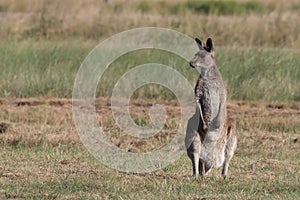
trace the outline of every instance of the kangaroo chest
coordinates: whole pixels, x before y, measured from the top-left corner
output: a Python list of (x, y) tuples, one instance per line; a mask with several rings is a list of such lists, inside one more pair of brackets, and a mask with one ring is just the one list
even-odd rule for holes
[(194, 90), (195, 94), (196, 102), (200, 104), (204, 119), (204, 121), (208, 124), (211, 122), (213, 117), (215, 117), (214, 115), (218, 113), (219, 106), (220, 100), (220, 85), (217, 81), (204, 79), (200, 76)]

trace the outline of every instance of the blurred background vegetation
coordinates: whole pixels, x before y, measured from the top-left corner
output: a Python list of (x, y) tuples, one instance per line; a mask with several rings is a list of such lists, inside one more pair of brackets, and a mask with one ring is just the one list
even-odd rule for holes
[[(0, 68), (1, 72), (0, 97), (31, 97), (35, 96), (58, 97), (71, 97), (74, 79), (82, 61), (97, 44), (112, 35), (132, 28), (153, 26), (173, 29), (194, 37), (206, 38), (211, 36), (215, 42), (217, 62), (224, 79), (227, 85), (230, 99), (243, 100), (282, 101), (300, 101), (300, 60), (299, 56), (300, 50), (300, 0), (292, 0), (288, 2), (281, 0), (258, 0), (254, 1), (242, 0), (215, 1), (177, 0), (173, 1), (151, 0), (104, 0), (63, 0), (0, 0)], [(98, 90), (98, 96), (108, 96), (113, 86), (113, 75), (124, 73), (120, 69), (129, 69), (139, 64), (155, 61), (157, 54), (152, 51), (143, 51), (143, 58), (149, 58), (142, 61), (137, 58), (142, 56), (129, 55), (125, 58), (121, 58), (112, 64), (113, 68), (104, 80), (104, 84)], [(187, 74), (193, 85), (198, 74), (192, 70), (187, 70), (186, 62), (179, 59), (174, 64), (174, 58), (166, 53), (160, 53), (160, 59), (164, 64), (173, 65), (180, 71)], [(138, 91), (135, 97), (173, 98), (173, 95), (161, 88), (157, 87), (150, 89), (145, 86), (145, 90)]]

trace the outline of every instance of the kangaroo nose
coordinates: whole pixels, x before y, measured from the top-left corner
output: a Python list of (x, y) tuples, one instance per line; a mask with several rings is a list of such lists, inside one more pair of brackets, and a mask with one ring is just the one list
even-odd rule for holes
[(192, 65), (192, 61), (189, 62), (190, 67), (194, 68), (193, 63)]

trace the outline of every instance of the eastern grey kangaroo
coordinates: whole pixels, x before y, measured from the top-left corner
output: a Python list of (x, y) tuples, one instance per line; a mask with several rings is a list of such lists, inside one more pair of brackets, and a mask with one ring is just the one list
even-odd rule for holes
[(212, 168), (218, 168), (223, 166), (222, 175), (224, 178), (227, 174), (229, 163), (233, 156), (237, 143), (236, 128), (236, 124), (235, 120), (227, 116), (226, 101), (227, 92), (223, 81), (217, 67), (214, 55), (213, 44), (211, 38), (208, 38), (206, 44), (203, 44), (197, 37), (195, 40), (199, 48), (199, 50), (189, 64), (193, 68), (200, 67), (201, 72), (195, 87), (196, 109), (195, 115), (188, 121), (186, 140), (187, 153), (193, 164), (193, 174), (195, 175), (199, 174), (203, 176), (208, 175)]

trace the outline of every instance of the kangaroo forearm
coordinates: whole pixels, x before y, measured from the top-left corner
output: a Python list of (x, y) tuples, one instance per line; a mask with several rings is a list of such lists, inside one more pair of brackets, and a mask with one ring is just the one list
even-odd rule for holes
[(197, 105), (197, 107), (199, 114), (199, 119), (202, 123), (203, 127), (202, 126), (203, 131), (206, 131), (207, 129), (207, 123), (205, 122), (204, 115), (202, 110), (201, 105), (200, 103), (195, 104)]

